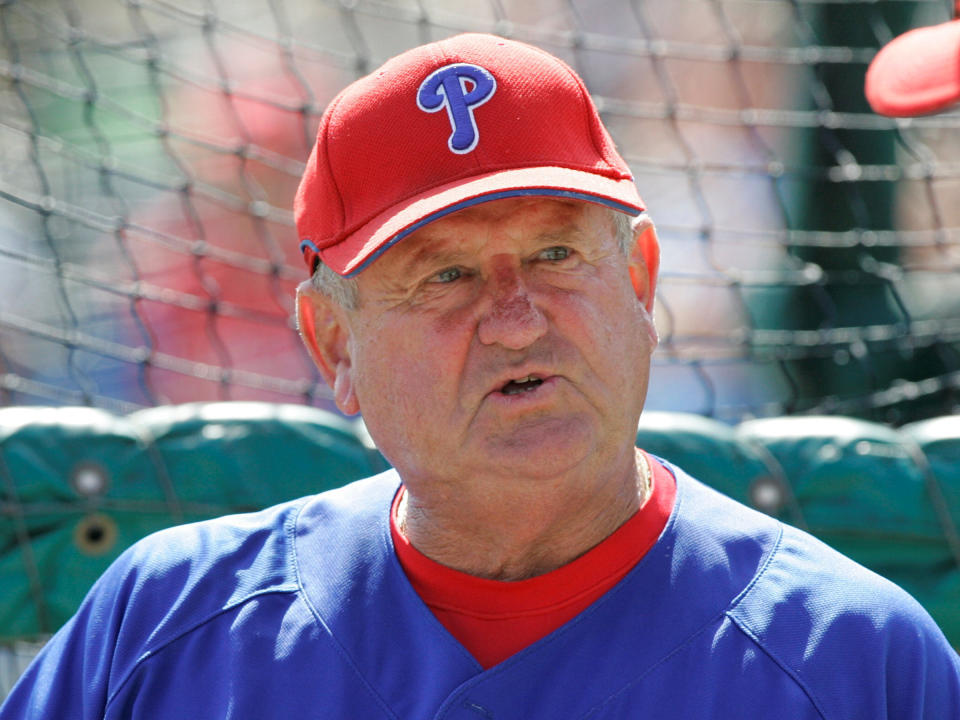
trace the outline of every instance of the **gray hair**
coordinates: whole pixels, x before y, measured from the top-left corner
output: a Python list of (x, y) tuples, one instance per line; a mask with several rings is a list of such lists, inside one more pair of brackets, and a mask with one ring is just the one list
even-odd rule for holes
[[(355, 310), (359, 303), (358, 283), (355, 277), (348, 278), (339, 275), (318, 260), (318, 265), (311, 279), (313, 288), (317, 291), (333, 300), (346, 310)], [(647, 213), (643, 213), (635, 218), (613, 209), (609, 211), (614, 226), (616, 239), (621, 251), (629, 257), (633, 244), (633, 228)]]

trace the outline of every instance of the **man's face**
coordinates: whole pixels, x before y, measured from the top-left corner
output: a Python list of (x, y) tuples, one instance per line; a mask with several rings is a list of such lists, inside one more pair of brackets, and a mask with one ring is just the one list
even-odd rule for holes
[(348, 361), (340, 364), (340, 407), (360, 411), (376, 444), (405, 478), (463, 478), (480, 473), (547, 478), (572, 470), (589, 470), (633, 446), (636, 427), (646, 393), (650, 359), (656, 340), (648, 309), (653, 286), (638, 254), (636, 293), (629, 270), (630, 260), (618, 246), (610, 212), (594, 204), (541, 198), (521, 198), (487, 202), (434, 221), (394, 246), (358, 276), (360, 302), (356, 309), (341, 312)]

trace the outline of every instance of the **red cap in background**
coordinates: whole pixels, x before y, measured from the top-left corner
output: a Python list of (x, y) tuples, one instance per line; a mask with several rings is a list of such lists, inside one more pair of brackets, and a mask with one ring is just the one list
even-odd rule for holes
[[(906, 117), (936, 113), (960, 101), (960, 18), (942, 24), (912, 30), (897, 37), (881, 49), (868, 68), (865, 81), (865, 95), (873, 110), (880, 114), (895, 117)], [(960, 12), (960, 0), (955, 6)]]

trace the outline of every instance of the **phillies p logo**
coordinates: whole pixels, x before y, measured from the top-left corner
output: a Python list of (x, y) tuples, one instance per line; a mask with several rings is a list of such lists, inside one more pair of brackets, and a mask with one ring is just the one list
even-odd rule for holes
[(422, 83), (417, 94), (417, 107), (426, 112), (436, 112), (445, 107), (451, 124), (452, 133), (448, 140), (448, 147), (453, 153), (466, 154), (473, 150), (479, 141), (479, 133), (473, 113), (474, 109), (491, 98), (496, 89), (496, 80), (490, 72), (480, 66), (463, 63), (458, 63), (442, 67), (430, 74)]

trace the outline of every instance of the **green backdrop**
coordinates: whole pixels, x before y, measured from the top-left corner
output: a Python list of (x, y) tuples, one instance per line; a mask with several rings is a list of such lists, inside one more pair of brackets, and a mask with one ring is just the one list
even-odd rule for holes
[[(0, 408), (0, 588), (0, 642), (42, 637), (56, 630), (72, 613), (94, 580), (121, 551), (142, 536), (166, 526), (229, 513), (253, 510), (336, 486), (387, 468), (361, 424), (306, 406), (258, 403), (210, 403), (155, 408), (120, 417), (94, 408)], [(681, 466), (700, 479), (736, 499), (812, 532), (829, 544), (906, 588), (930, 611), (956, 648), (960, 643), (960, 417), (944, 417), (894, 429), (862, 420), (836, 417), (787, 417), (750, 421), (734, 427), (695, 415), (649, 412), (643, 416), (637, 437), (638, 445)]]

